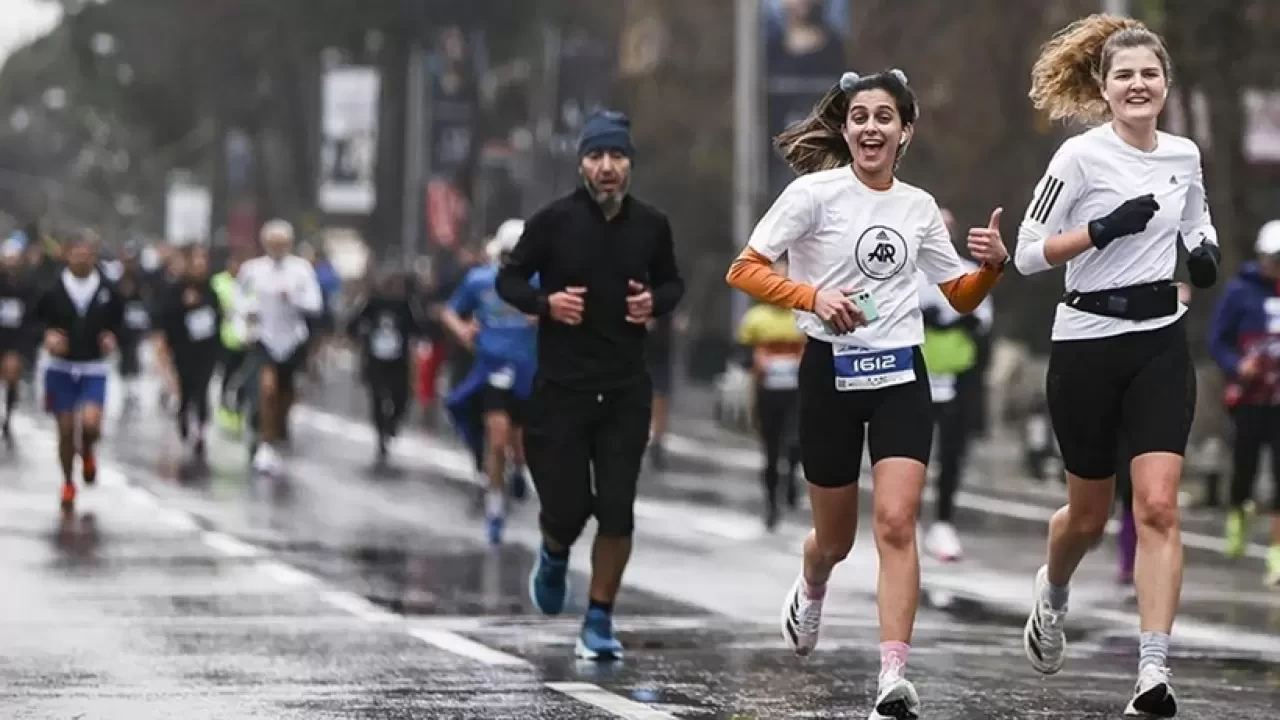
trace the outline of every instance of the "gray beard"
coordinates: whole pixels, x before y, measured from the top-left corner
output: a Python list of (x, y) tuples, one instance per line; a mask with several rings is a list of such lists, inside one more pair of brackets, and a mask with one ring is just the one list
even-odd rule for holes
[(607, 217), (612, 217), (618, 213), (629, 189), (629, 183), (624, 184), (621, 190), (614, 192), (603, 192), (596, 189), (588, 179), (584, 178), (584, 183), (586, 188)]

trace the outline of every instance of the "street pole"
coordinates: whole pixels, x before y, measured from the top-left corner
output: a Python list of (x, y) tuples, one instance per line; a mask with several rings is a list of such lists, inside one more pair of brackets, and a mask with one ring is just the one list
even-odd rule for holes
[(415, 38), (408, 51), (406, 79), (405, 166), (402, 211), (402, 250), (405, 267), (412, 267), (418, 253), (419, 219), (423, 217), (424, 209), (423, 189), (427, 171), (424, 147), (426, 140), (426, 89), (426, 54), (421, 41)]
[(1107, 14), (1121, 16), (1127, 16), (1131, 15), (1131, 4), (1130, 0), (1103, 0), (1102, 5), (1103, 12)]
[[(735, 130), (734, 134), (733, 229), (735, 249), (745, 246), (755, 222), (755, 205), (760, 179), (759, 152), (763, 135), (761, 126), (763, 115), (760, 100), (760, 0), (737, 0), (735, 20)], [(731, 327), (735, 327), (749, 307), (749, 299), (740, 292), (734, 291), (731, 302)]]

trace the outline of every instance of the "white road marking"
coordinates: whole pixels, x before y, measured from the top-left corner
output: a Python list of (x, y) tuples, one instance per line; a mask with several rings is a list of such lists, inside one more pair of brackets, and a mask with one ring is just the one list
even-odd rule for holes
[(201, 534), (201, 541), (207, 546), (228, 557), (245, 558), (259, 557), (264, 553), (258, 548), (243, 542), (232, 536), (218, 531), (206, 531)]
[(260, 564), (259, 569), (281, 584), (291, 587), (298, 587), (316, 585), (320, 584), (320, 580), (313, 575), (288, 564), (275, 560), (270, 560)]
[(425, 628), (416, 628), (409, 631), (410, 635), (437, 648), (492, 666), (531, 668), (530, 664), (524, 659), (494, 649), (448, 630)]
[(549, 688), (579, 701), (601, 709), (625, 720), (676, 720), (675, 716), (651, 708), (645, 705), (609, 692), (594, 684), (578, 682), (549, 682), (544, 685)]
[(335, 608), (342, 610), (371, 623), (384, 623), (401, 621), (402, 616), (389, 611), (354, 593), (343, 590), (327, 590), (320, 595), (324, 601)]

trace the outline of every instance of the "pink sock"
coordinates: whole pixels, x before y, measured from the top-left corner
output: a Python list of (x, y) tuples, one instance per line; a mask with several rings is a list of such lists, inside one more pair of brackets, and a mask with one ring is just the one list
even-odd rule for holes
[(900, 676), (904, 673), (907, 663), (910, 648), (909, 644), (901, 642), (882, 642), (879, 647), (881, 660), (880, 677), (884, 677), (891, 674)]

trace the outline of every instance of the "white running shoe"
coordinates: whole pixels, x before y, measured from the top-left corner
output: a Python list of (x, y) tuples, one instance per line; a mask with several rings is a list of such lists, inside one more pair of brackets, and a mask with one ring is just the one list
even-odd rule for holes
[(1177, 713), (1177, 700), (1170, 681), (1170, 671), (1166, 668), (1154, 665), (1146, 665), (1140, 670), (1133, 697), (1123, 713), (1128, 717), (1153, 718), (1174, 718)]
[(920, 716), (920, 701), (914, 686), (907, 680), (899, 675), (886, 677), (881, 680), (875, 706), (867, 720), (917, 720)]
[(781, 620), (782, 634), (798, 656), (806, 656), (814, 650), (819, 638), (823, 600), (809, 600), (804, 591), (804, 579), (802, 573), (797, 579), (786, 599), (782, 611)]
[(259, 473), (266, 475), (280, 475), (283, 471), (283, 460), (275, 449), (268, 443), (259, 443), (253, 459), (253, 468)]
[(1064, 629), (1067, 607), (1055, 611), (1050, 605), (1048, 599), (1048, 589), (1047, 566), (1042, 566), (1037, 573), (1034, 588), (1034, 605), (1024, 629), (1024, 650), (1028, 659), (1036, 671), (1048, 675), (1056, 674), (1063, 666), (1066, 648), (1066, 642)]
[(928, 552), (942, 562), (955, 562), (962, 558), (963, 550), (954, 526), (946, 522), (936, 522), (930, 528), (926, 536), (925, 546)]

